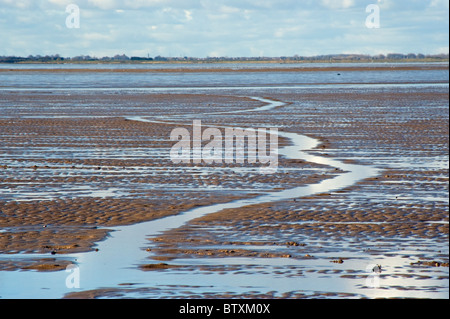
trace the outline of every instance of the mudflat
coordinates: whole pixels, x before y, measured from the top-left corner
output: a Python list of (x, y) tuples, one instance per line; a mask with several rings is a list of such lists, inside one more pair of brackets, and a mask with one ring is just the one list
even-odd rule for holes
[[(0, 269), (6, 275), (15, 271), (61, 271), (74, 261), (65, 255), (96, 251), (98, 242), (107, 241), (111, 228), (174, 216), (198, 207), (230, 202), (330, 180), (345, 172), (335, 167), (301, 159), (295, 160), (280, 156), (278, 170), (273, 174), (258, 174), (258, 164), (174, 164), (170, 158), (170, 132), (176, 127), (191, 129), (192, 119), (200, 119), (205, 126), (270, 127), (315, 138), (320, 142), (309, 154), (348, 163), (377, 168), (379, 174), (340, 189), (306, 196), (227, 209), (192, 219), (181, 227), (149, 237), (144, 249), (149, 257), (136, 266), (136, 271), (196, 275), (199, 282), (213, 274), (269, 278), (297, 279), (302, 286), (281, 288), (239, 288), (221, 291), (194, 285), (175, 287), (169, 285), (149, 286), (142, 283), (98, 289), (81, 289), (66, 296), (76, 298), (132, 296), (151, 297), (159, 296), (273, 298), (340, 298), (418, 296), (427, 297), (448, 292), (448, 87), (431, 85), (444, 82), (439, 78), (424, 85), (400, 85), (410, 82), (406, 79), (397, 86), (371, 87), (271, 88), (200, 91), (185, 90), (180, 92), (114, 91), (32, 89), (0, 91), (1, 184), (0, 193)], [(306, 68), (236, 70), (230, 69), (201, 69), (206, 73), (224, 73), (353, 71), (358, 68)], [(381, 289), (373, 290), (363, 285), (367, 277), (366, 266), (374, 263), (383, 265)], [(10, 72), (100, 72), (154, 72), (154, 70), (18, 69)], [(449, 70), (446, 66), (375, 67), (377, 71), (387, 72)], [(263, 106), (254, 96), (283, 102), (283, 106), (260, 112), (241, 112)], [(314, 286), (313, 281), (322, 280), (337, 281), (329, 287)], [(161, 69), (156, 72), (199, 72), (192, 69)], [(142, 117), (154, 122), (133, 121), (131, 117)], [(280, 147), (289, 145), (289, 140), (280, 138)], [(357, 72), (371, 72), (372, 68), (362, 67)]]

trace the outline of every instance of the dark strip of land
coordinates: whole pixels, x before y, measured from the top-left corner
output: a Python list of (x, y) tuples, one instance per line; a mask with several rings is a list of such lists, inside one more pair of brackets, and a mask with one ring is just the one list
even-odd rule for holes
[(341, 72), (364, 71), (403, 71), (426, 70), (449, 70), (449, 65), (425, 65), (383, 66), (373, 66), (375, 67), (360, 66), (354, 65), (356, 66), (316, 67), (292, 67), (254, 68), (242, 68), (238, 69), (234, 68), (164, 68), (126, 69), (116, 68), (112, 69), (92, 68), (36, 68), (10, 69), (0, 69), (0, 72), (44, 72), (53, 73), (57, 72), (66, 73), (96, 73), (100, 72), (107, 73), (196, 73), (219, 72), (223, 73), (228, 72), (305, 72)]

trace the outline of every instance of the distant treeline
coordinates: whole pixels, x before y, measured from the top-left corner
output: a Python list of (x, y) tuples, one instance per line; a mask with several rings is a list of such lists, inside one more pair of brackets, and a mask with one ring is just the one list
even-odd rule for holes
[(326, 55), (308, 56), (310, 57), (296, 55), (292, 56), (268, 57), (208, 57), (204, 58), (188, 57), (165, 57), (159, 56), (153, 57), (129, 57), (124, 54), (111, 57), (103, 57), (101, 58), (84, 55), (72, 57), (62, 57), (58, 54), (42, 56), (40, 55), (24, 57), (12, 56), (0, 56), (0, 63), (60, 63), (101, 62), (126, 63), (156, 61), (159, 62), (254, 62), (260, 61), (265, 62), (316, 62), (320, 61), (335, 62), (354, 62), (377, 61), (415, 61), (420, 60), (431, 61), (448, 61), (450, 54), (444, 54), (430, 55), (410, 53), (408, 54), (393, 53), (384, 55), (382, 54), (373, 56), (369, 55), (349, 54)]
[(62, 57), (58, 54), (53, 55), (49, 55), (43, 56), (38, 55), (34, 56), (31, 55), (27, 57), (7, 56), (0, 56), (0, 63), (59, 63), (82, 62), (116, 62), (139, 61), (152, 61), (155, 59), (148, 57), (129, 57), (125, 55), (116, 55), (113, 57), (105, 57), (99, 58), (86, 55), (71, 57)]

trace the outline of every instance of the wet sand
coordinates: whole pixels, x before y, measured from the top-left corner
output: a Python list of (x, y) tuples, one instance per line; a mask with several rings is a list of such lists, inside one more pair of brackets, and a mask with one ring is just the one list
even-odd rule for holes
[[(102, 103), (107, 109), (97, 107), (88, 118), (79, 116), (86, 111), (85, 107), (63, 109), (56, 118), (45, 118), (52, 111), (51, 103), (65, 103), (74, 99), (83, 100), (83, 96), (60, 96), (60, 101), (54, 101), (47, 94), (19, 95), (9, 95), (12, 104), (3, 114), (12, 117), (0, 120), (0, 125), (3, 143), (1, 147), (8, 161), (0, 167), (2, 174), (2, 195), (0, 221), (0, 252), (8, 254), (31, 253), (66, 254), (94, 250), (95, 243), (106, 238), (110, 226), (128, 225), (177, 214), (196, 207), (232, 201), (241, 198), (254, 197), (264, 191), (274, 191), (329, 178), (340, 172), (302, 161), (281, 160), (280, 164), (287, 168), (295, 168), (290, 174), (265, 175), (238, 171), (243, 165), (221, 163), (213, 165), (206, 174), (202, 171), (209, 165), (184, 164), (174, 165), (167, 154), (173, 143), (168, 138), (174, 125), (138, 122), (127, 120), (128, 115), (149, 115), (145, 107), (133, 108), (125, 113), (120, 105), (116, 109), (108, 103), (114, 98), (115, 104), (130, 102), (129, 97), (117, 99), (114, 95), (90, 96), (90, 102)], [(206, 107), (209, 112), (223, 110), (225, 102), (234, 105), (225, 109), (232, 111), (244, 102), (248, 109), (262, 104), (247, 98), (182, 94), (174, 95), (153, 94), (135, 97), (137, 104), (149, 100), (160, 105), (184, 103), (189, 106), (188, 110), (197, 105)], [(20, 98), (44, 105), (38, 111), (32, 106), (17, 110), (13, 106)], [(16, 265), (22, 269), (29, 269), (24, 260)], [(8, 269), (12, 269), (12, 263), (8, 262)], [(278, 143), (283, 146), (283, 138)]]
[[(3, 153), (0, 213), (0, 250), (1, 254), (38, 253), (48, 254), (48, 258), (1, 259), (0, 270), (62, 270), (72, 261), (64, 259), (64, 254), (96, 250), (95, 243), (107, 239), (110, 227), (132, 224), (178, 214), (194, 207), (226, 202), (326, 180), (343, 173), (335, 168), (299, 160), (280, 159), (279, 170), (274, 175), (260, 175), (229, 164), (175, 166), (165, 155), (172, 144), (168, 138), (173, 125), (128, 121), (128, 115), (165, 119), (181, 114), (179, 125), (189, 128), (192, 114), (212, 125), (232, 124), (239, 127), (276, 126), (286, 132), (295, 132), (319, 139), (322, 143), (310, 153), (363, 165), (372, 165), (383, 171), (380, 175), (340, 190), (291, 200), (225, 210), (198, 218), (181, 227), (150, 238), (147, 246), (148, 262), (137, 267), (143, 271), (248, 274), (265, 272), (286, 278), (310, 275), (353, 281), (367, 276), (359, 267), (380, 259), (388, 263), (385, 279), (409, 278), (408, 284), (389, 284), (384, 288), (396, 291), (408, 290), (413, 295), (424, 288), (418, 284), (428, 277), (440, 284), (425, 289), (448, 292), (448, 93), (428, 89), (375, 92), (348, 91), (311, 93), (264, 92), (264, 97), (285, 102), (285, 106), (245, 117), (238, 113), (213, 117), (200, 114), (257, 107), (263, 105), (240, 92), (225, 94), (84, 94), (12, 93), (2, 96), (2, 103), (11, 107), (3, 108), (0, 121), (1, 149)], [(324, 292), (319, 289), (278, 293), (209, 292), (205, 289), (191, 286), (175, 288), (184, 297), (331, 298), (361, 297), (360, 293), (348, 293), (335, 287)], [(169, 298), (172, 287), (134, 287), (124, 283), (124, 287), (73, 293), (67, 296), (75, 298), (144, 296), (154, 297), (161, 293)], [(255, 270), (254, 262), (267, 259), (296, 261), (309, 264), (300, 270), (292, 266), (266, 266)], [(227, 264), (227, 258), (242, 258), (240, 265)], [(179, 105), (178, 109), (169, 115), (167, 105)], [(121, 106), (125, 103), (131, 106), (127, 110)], [(188, 262), (205, 259), (204, 263)], [(71, 107), (74, 100), (80, 104)]]
[[(312, 267), (309, 272), (324, 271), (347, 279), (363, 278), (367, 275), (351, 275), (343, 273), (332, 264), (343, 264), (339, 267), (349, 273), (356, 271), (353, 264), (347, 268), (348, 260), (353, 261), (372, 256), (381, 260), (387, 256), (395, 257), (397, 265), (391, 268), (385, 281), (389, 282), (389, 277), (398, 277), (422, 279), (417, 273), (424, 272), (433, 277), (427, 268), (448, 267), (448, 236), (449, 232), (448, 197), (448, 109), (418, 108), (413, 112), (403, 111), (406, 106), (429, 100), (440, 101), (444, 106), (448, 101), (448, 93), (406, 92), (408, 93), (369, 94), (273, 95), (277, 98), (299, 106), (307, 100), (310, 106), (299, 109), (299, 122), (287, 119), (283, 123), (288, 131), (301, 132), (320, 139), (323, 143), (312, 153), (335, 158), (350, 159), (352, 163), (375, 165), (382, 169), (382, 174), (335, 192), (266, 204), (255, 205), (237, 209), (226, 210), (199, 218), (182, 227), (151, 239), (151, 259), (167, 262), (192, 258), (221, 258), (234, 257), (267, 258), (324, 259), (330, 262), (326, 270)], [(448, 271), (436, 270), (435, 276), (444, 284), (448, 278)], [(386, 289), (418, 291), (422, 288), (412, 286), (408, 288), (391, 285)], [(426, 240), (422, 243), (402, 248), (409, 241), (414, 244), (414, 239)], [(335, 100), (345, 101), (336, 107)], [(366, 108), (370, 104), (378, 106), (371, 109)], [(247, 268), (242, 265), (241, 272)]]

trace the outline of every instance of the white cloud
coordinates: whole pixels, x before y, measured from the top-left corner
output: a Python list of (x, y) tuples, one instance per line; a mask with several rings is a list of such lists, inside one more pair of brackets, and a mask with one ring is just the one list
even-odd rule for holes
[(118, 2), (115, 0), (88, 0), (88, 3), (92, 5), (101, 9), (108, 10), (114, 9), (118, 8)]
[(444, 53), (445, 54), (449, 54), (449, 46), (443, 46), (445, 47), (441, 47), (437, 48), (434, 52), (431, 52), (435, 54), (440, 54)]
[(321, 4), (325, 7), (329, 9), (346, 9), (354, 6), (355, 5), (355, 1), (353, 0), (321, 0)]
[(287, 36), (291, 37), (293, 34), (297, 34), (302, 28), (301, 26), (293, 26), (289, 27), (285, 27), (279, 28), (275, 31), (274, 36), (277, 38), (282, 38), (286, 36)]
[(186, 20), (189, 21), (191, 21), (193, 19), (192, 16), (192, 11), (186, 10), (184, 10)]
[(447, 0), (432, 0), (430, 4), (430, 7), (444, 8), (449, 9), (449, 1)]
[(58, 6), (64, 6), (64, 7), (70, 4), (74, 3), (74, 0), (49, 0), (49, 3), (54, 4)]
[(135, 9), (142, 8), (158, 6), (163, 5), (167, 5), (168, 1), (169, 3), (171, 1), (163, 0), (125, 0), (124, 3), (124, 7), (129, 8)]
[(103, 34), (95, 32), (90, 32), (92, 33), (86, 33), (81, 36), (82, 39), (90, 41), (98, 41), (107, 40), (112, 41), (113, 39), (113, 37), (111, 35)]
[(14, 7), (22, 9), (25, 9), (31, 7), (33, 3), (33, 1), (29, 0), (0, 0), (0, 4), (2, 5)]
[[(129, 55), (133, 52), (147, 52), (151, 55), (186, 55), (203, 57), (209, 55), (245, 56), (266, 55), (277, 56), (295, 54), (306, 55), (348, 52), (411, 52), (434, 53), (444, 50), (448, 51), (448, 2), (443, 0), (417, 0), (408, 2), (407, 6), (395, 0), (322, 0), (317, 1), (275, 0), (129, 0), (54, 0), (42, 1), (20, 0), (0, 0), (0, 55), (8, 54), (21, 55), (27, 54), (58, 53), (68, 56), (87, 54), (101, 56), (122, 53)], [(371, 30), (364, 27), (366, 17), (365, 6), (371, 3), (379, 3), (381, 10), (381, 29)], [(81, 12), (81, 29), (65, 28), (66, 8), (68, 3), (77, 3)]]
[(235, 7), (224, 5), (223, 5), (219, 7), (218, 11), (219, 11), (226, 14), (232, 14), (240, 12), (240, 9)]

